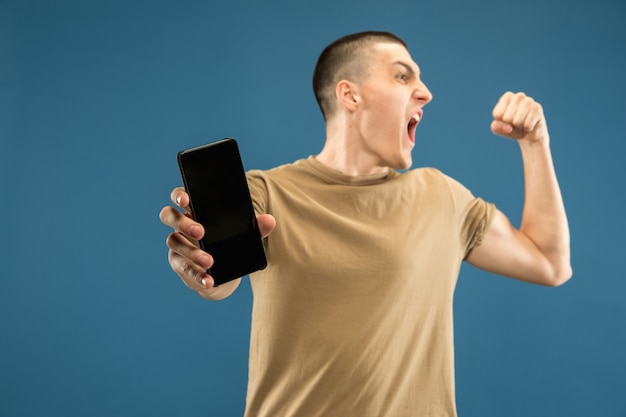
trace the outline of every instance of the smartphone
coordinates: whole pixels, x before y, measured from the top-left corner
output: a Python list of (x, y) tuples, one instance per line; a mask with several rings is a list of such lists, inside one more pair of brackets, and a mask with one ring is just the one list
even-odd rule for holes
[(213, 256), (214, 264), (207, 272), (213, 277), (216, 286), (265, 268), (267, 264), (266, 257), (237, 143), (234, 138), (228, 138), (198, 147), (179, 151), (177, 158), (184, 186), (190, 198), (190, 208), (193, 218), (205, 227), (205, 235), (199, 243), (201, 248)]

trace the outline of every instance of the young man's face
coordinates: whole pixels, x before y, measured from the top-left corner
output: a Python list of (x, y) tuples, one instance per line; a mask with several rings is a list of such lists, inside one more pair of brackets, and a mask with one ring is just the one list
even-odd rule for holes
[(411, 153), (415, 143), (415, 130), (422, 117), (422, 107), (432, 100), (432, 95), (420, 78), (419, 66), (413, 61), (407, 49), (398, 43), (376, 43), (368, 53), (366, 74), (358, 84), (358, 94), (361, 101), (355, 113), (355, 128), (359, 129), (360, 151), (367, 153), (376, 167), (390, 167), (396, 169), (408, 169), (412, 163)]

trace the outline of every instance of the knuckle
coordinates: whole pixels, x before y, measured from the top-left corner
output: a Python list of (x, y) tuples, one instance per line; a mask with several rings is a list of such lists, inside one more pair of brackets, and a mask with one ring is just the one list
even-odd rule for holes
[(193, 263), (180, 255), (172, 251), (169, 254), (170, 265), (172, 269), (182, 280), (184, 284), (190, 288), (194, 289), (197, 283), (198, 284), (202, 285), (202, 280), (204, 276), (203, 272), (196, 268)]
[(197, 283), (198, 284), (202, 285), (202, 283), (203, 273), (197, 270), (194, 270), (192, 275), (193, 281)]
[(181, 274), (185, 276), (188, 276), (192, 273), (190, 264), (186, 261), (182, 261), (180, 264), (180, 270)]
[(176, 245), (177, 241), (176, 237), (176, 233), (172, 233), (168, 235), (166, 239), (166, 244), (171, 250)]
[(185, 262), (181, 255), (176, 252), (172, 250), (170, 250), (168, 254), (168, 258), (170, 265), (171, 268), (178, 274), (180, 274), (183, 270), (183, 265)]
[(200, 269), (196, 268), (194, 264), (186, 259), (181, 257), (177, 270), (178, 275), (186, 282), (193, 282), (201, 284), (204, 273)]
[(160, 220), (164, 225), (169, 226), (175, 228), (179, 222), (179, 216), (180, 212), (175, 208), (170, 206), (165, 206), (161, 211), (159, 215)]
[(194, 270), (192, 265), (188, 262), (186, 261), (182, 261), (180, 265), (180, 272), (183, 277), (192, 278), (193, 278), (194, 274)]
[(171, 191), (170, 196), (171, 201), (175, 203), (176, 202), (176, 198), (184, 189), (181, 187), (176, 187)]
[(167, 224), (168, 221), (170, 217), (170, 210), (168, 210), (172, 207), (167, 206), (162, 208), (159, 214), (159, 218), (162, 223)]
[(187, 273), (191, 280), (196, 283), (201, 284), (202, 277), (203, 275), (200, 271), (196, 269), (189, 265), (189, 269)]

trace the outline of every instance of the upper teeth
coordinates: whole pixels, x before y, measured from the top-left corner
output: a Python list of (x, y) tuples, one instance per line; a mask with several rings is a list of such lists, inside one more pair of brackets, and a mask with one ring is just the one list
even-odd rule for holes
[(417, 122), (421, 121), (420, 120), (420, 116), (419, 113), (416, 113), (416, 114), (412, 116), (413, 117), (411, 118)]

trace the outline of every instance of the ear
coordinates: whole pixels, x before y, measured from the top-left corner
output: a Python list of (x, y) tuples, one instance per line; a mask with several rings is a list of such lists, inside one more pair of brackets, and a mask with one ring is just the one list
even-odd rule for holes
[(360, 103), (360, 97), (358, 93), (358, 89), (357, 85), (349, 81), (345, 80), (342, 80), (337, 83), (335, 92), (338, 103), (338, 105), (345, 108), (349, 111), (355, 111)]

